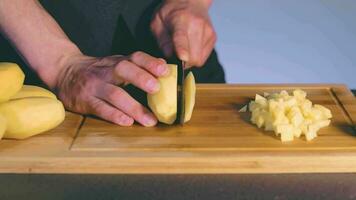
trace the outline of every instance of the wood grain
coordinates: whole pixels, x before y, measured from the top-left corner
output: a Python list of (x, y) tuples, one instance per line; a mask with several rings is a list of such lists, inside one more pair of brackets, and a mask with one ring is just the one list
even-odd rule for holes
[(66, 112), (66, 116), (64, 122), (57, 127), (51, 130), (36, 136), (30, 138), (25, 140), (4, 139), (0, 140), (0, 172), (6, 172), (4, 173), (15, 172), (21, 172), (27, 173), (30, 169), (29, 165), (32, 163), (36, 164), (38, 157), (55, 157), (62, 154), (67, 151), (68, 151), (73, 141), (74, 137), (77, 133), (78, 128), (84, 118), (80, 115), (69, 112)]
[[(265, 173), (340, 172), (356, 172), (356, 133), (355, 129), (356, 111), (356, 103), (355, 98), (345, 85), (309, 85), (305, 84), (297, 85), (227, 85), (212, 84), (208, 85), (198, 85), (197, 89), (196, 106), (191, 121), (183, 126), (178, 125), (170, 126), (160, 124), (156, 127), (146, 128), (136, 124), (132, 127), (120, 127), (104, 121), (92, 118), (86, 118), (80, 130), (76, 130), (81, 122), (73, 123), (73, 119), (67, 118), (65, 123), (72, 121), (71, 127), (66, 126), (60, 127), (60, 137), (55, 137), (56, 133), (50, 135), (55, 138), (49, 145), (43, 144), (46, 139), (32, 138), (21, 142), (24, 146), (18, 149), (17, 141), (13, 141), (4, 149), (0, 141), (0, 171), (5, 172), (32, 173)], [(249, 113), (239, 113), (238, 110), (252, 99), (256, 93), (271, 92), (276, 92), (283, 89), (292, 90), (297, 88), (305, 90), (313, 103), (321, 104), (331, 109), (333, 116), (331, 126), (321, 130), (315, 140), (308, 142), (303, 138), (287, 143), (283, 143), (270, 132), (266, 132), (257, 128), (249, 122)], [(47, 154), (38, 149), (33, 151), (30, 147), (35, 145), (43, 146), (42, 150), (48, 147)], [(25, 147), (31, 149), (25, 152)], [(78, 134), (73, 137), (74, 132)]]

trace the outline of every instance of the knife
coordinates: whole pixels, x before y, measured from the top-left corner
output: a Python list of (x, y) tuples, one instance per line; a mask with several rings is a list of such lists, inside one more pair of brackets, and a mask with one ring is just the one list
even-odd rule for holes
[(184, 87), (184, 83), (185, 75), (184, 71), (186, 64), (184, 61), (180, 60), (178, 60), (178, 79), (177, 77), (178, 84), (177, 82), (178, 89), (178, 93), (177, 98), (178, 96), (177, 107), (177, 120), (176, 122), (182, 125), (184, 124), (185, 108), (185, 104)]

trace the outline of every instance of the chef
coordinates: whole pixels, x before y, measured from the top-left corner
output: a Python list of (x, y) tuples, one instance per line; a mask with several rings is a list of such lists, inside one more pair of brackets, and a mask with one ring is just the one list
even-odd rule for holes
[(60, 1), (46, 0), (41, 1), (33, 0), (0, 0), (0, 60), (19, 63), (25, 72), (27, 84), (43, 84), (55, 91), (68, 110), (80, 113), (95, 115), (103, 119), (122, 126), (131, 126), (135, 121), (145, 126), (154, 126), (157, 122), (155, 116), (140, 103), (141, 98), (134, 98), (125, 87), (128, 83), (147, 93), (156, 93), (160, 88), (157, 78), (166, 75), (168, 71), (166, 60), (174, 55), (187, 62), (188, 66), (196, 66), (189, 69), (195, 73), (197, 82), (221, 83), (225, 81), (223, 70), (213, 49), (216, 41), (216, 36), (208, 12), (213, 0), (86, 0), (64, 0)]

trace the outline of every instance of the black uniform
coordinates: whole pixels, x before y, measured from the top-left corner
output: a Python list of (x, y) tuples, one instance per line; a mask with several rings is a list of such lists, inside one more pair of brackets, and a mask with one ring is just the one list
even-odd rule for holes
[[(155, 39), (150, 31), (149, 25), (153, 14), (160, 2), (156, 0), (63, 0), (59, 1), (47, 0), (42, 0), (41, 3), (45, 8), (56, 20), (68, 36), (81, 50), (84, 54), (97, 57), (106, 56), (117, 54), (123, 55), (127, 55), (139, 50), (157, 57), (163, 57), (162, 51), (159, 48)], [(224, 72), (218, 60), (216, 52), (214, 50), (204, 67), (191, 69), (195, 75), (197, 82), (212, 83), (220, 83), (225, 82)], [(15, 62), (21, 65), (26, 75), (26, 83), (39, 85), (41, 82), (34, 72), (31, 71), (16, 52), (4, 38), (0, 34), (0, 61), (6, 61)]]

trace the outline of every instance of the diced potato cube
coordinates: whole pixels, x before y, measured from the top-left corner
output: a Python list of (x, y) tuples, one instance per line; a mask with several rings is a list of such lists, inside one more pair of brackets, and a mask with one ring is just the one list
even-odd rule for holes
[(295, 97), (300, 100), (304, 100), (305, 99), (307, 95), (305, 91), (298, 89), (296, 90), (294, 90), (293, 93), (294, 97)]
[(331, 111), (327, 108), (321, 105), (317, 104), (316, 105), (315, 103), (314, 108), (321, 111), (323, 115), (324, 118), (332, 118), (332, 116)]
[(299, 127), (297, 128), (294, 127), (293, 132), (294, 137), (298, 137), (299, 139), (300, 135), (301, 137), (302, 131)]
[(282, 125), (278, 125), (276, 129), (277, 129), (277, 134), (280, 134), (281, 136), (281, 140), (284, 142), (288, 141), (292, 141), (294, 136), (293, 133), (293, 126), (292, 126), (288, 124), (284, 124)]
[(331, 121), (329, 120), (323, 120), (315, 122), (314, 122), (319, 128), (323, 128), (329, 126), (329, 125)]
[(267, 105), (267, 99), (263, 97), (260, 95), (256, 94), (255, 101), (256, 103), (263, 107), (266, 107)]
[(317, 132), (309, 131), (305, 134), (305, 136), (307, 141), (311, 141), (313, 139), (317, 136), (316, 133)]
[(315, 108), (316, 107), (312, 107), (311, 112), (312, 113), (309, 113), (310, 118), (314, 119), (313, 120), (313, 121), (317, 121), (322, 119), (323, 118), (323, 114), (321, 110), (320, 112), (320, 110)]
[(256, 125), (259, 127), (257, 128), (261, 128), (263, 126), (265, 121), (264, 120), (263, 116), (262, 115), (258, 115), (260, 116), (257, 116), (256, 121)]
[(302, 123), (304, 120), (304, 118), (299, 107), (295, 106), (291, 108), (287, 115), (287, 116), (292, 124), (296, 127), (299, 127)]

